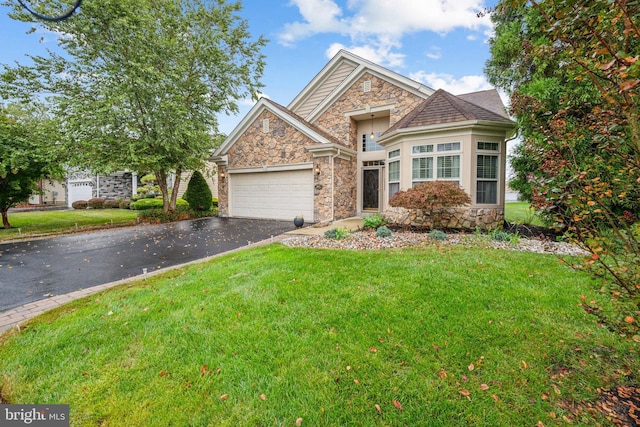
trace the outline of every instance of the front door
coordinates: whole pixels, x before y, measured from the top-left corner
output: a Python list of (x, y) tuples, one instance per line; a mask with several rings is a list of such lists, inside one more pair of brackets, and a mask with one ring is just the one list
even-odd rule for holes
[(379, 210), (380, 190), (380, 169), (363, 169), (363, 210)]

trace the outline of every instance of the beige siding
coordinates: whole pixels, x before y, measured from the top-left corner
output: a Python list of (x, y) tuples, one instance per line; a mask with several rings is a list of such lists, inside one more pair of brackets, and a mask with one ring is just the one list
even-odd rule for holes
[[(212, 163), (208, 163), (205, 171), (201, 172), (203, 175), (210, 188), (212, 193), (212, 197), (217, 198), (218, 196), (217, 174), (216, 173), (215, 164)], [(183, 196), (187, 189), (188, 183), (192, 175), (193, 171), (186, 171), (182, 173), (182, 174), (179, 186), (178, 193), (178, 197), (183, 197)]]
[(305, 117), (333, 91), (338, 85), (344, 81), (347, 77), (355, 68), (354, 64), (347, 63), (343, 63), (323, 82), (321, 86), (314, 91), (303, 104), (293, 111), (295, 113), (302, 117)]

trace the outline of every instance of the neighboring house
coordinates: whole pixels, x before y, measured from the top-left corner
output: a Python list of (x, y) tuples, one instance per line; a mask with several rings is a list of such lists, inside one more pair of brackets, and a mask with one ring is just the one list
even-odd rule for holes
[(454, 180), (471, 195), (472, 205), (465, 208), (466, 226), (491, 226), (502, 222), (504, 209), (506, 140), (514, 129), (495, 90), (455, 96), (441, 90), (434, 90), (346, 51), (340, 51), (286, 108), (264, 97), (247, 114), (211, 158), (218, 166), (219, 215), (223, 216), (279, 219), (288, 220), (302, 214), (308, 222), (324, 223), (339, 219), (373, 213), (395, 213), (387, 204), (396, 191), (409, 188), (419, 182), (431, 180)]

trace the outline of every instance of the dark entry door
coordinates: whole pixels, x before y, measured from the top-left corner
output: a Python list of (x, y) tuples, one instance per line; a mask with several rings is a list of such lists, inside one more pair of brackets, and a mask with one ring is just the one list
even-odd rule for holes
[(365, 169), (363, 172), (363, 210), (379, 210), (379, 174), (380, 173), (379, 169)]

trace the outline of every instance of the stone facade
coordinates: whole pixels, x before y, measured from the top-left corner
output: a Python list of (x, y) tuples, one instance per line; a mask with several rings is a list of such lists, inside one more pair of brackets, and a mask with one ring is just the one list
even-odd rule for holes
[[(228, 155), (229, 161), (228, 168), (234, 168), (292, 164), (307, 162), (312, 162), (312, 156), (306, 147), (314, 143), (314, 141), (267, 110), (264, 110), (239, 139), (229, 150)], [(269, 132), (263, 132), (263, 119), (269, 119)]]
[(467, 208), (463, 207), (443, 209), (438, 212), (435, 217), (432, 212), (416, 209), (407, 209), (399, 207), (390, 207), (385, 210), (384, 214), (387, 220), (392, 224), (404, 227), (414, 227), (434, 229), (481, 229), (486, 230), (502, 228), (504, 220), (504, 209), (500, 208)]
[[(390, 112), (390, 127), (421, 103), (424, 99), (369, 73), (366, 73), (345, 91), (327, 111), (323, 113), (315, 123), (353, 150), (357, 150), (358, 141), (356, 131), (356, 123), (352, 120), (345, 117), (345, 112), (360, 110), (364, 109), (368, 106), (372, 108), (379, 106), (394, 104)], [(363, 92), (363, 85), (366, 80), (371, 80), (371, 91)]]
[(115, 173), (107, 176), (99, 175), (99, 190), (98, 192), (101, 198), (108, 199), (130, 199), (132, 195), (132, 174), (128, 172), (123, 172), (119, 173)]
[(218, 165), (218, 201), (219, 213), (218, 213), (220, 217), (229, 217), (229, 208), (228, 185), (228, 169), (226, 166)]

